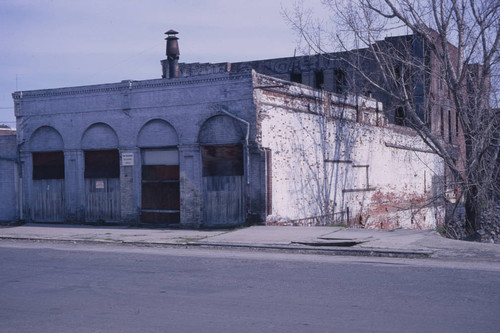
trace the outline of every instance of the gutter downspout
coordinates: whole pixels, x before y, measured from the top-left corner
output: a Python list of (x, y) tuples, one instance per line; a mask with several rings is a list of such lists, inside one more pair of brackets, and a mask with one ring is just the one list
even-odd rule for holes
[(247, 121), (240, 118), (234, 115), (223, 109), (222, 108), (221, 112), (230, 117), (245, 124), (246, 126), (245, 145), (245, 149), (246, 169), (246, 175), (247, 185), (251, 184), (250, 183), (249, 174), (250, 165), (249, 164), (249, 147), (248, 149), (249, 143), (250, 125)]

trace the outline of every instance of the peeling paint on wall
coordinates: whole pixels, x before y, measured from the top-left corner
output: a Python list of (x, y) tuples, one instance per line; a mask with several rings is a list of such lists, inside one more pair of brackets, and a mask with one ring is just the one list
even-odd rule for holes
[(256, 85), (270, 88), (262, 89), (257, 93), (259, 141), (263, 147), (273, 152), (273, 174), (272, 183), (273, 211), (268, 220), (269, 224), (311, 225), (344, 223), (353, 226), (389, 229), (398, 227), (420, 229), (434, 228), (441, 223), (444, 212), (441, 192), (432, 191), (428, 178), (443, 176), (443, 161), (436, 155), (431, 153), (416, 133), (406, 128), (388, 124), (387, 120), (379, 110), (381, 106), (376, 101), (358, 98), (342, 100), (334, 94), (323, 92), (260, 75), (256, 77)]

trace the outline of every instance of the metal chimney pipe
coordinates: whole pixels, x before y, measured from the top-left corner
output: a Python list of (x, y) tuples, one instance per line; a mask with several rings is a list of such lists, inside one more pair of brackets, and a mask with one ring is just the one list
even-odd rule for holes
[(180, 53), (179, 48), (178, 41), (179, 37), (174, 36), (178, 34), (178, 32), (172, 29), (164, 33), (167, 35), (166, 42), (167, 40), (166, 47), (166, 51), (167, 59), (169, 66), (169, 78), (176, 78), (180, 77), (179, 66), (178, 62)]

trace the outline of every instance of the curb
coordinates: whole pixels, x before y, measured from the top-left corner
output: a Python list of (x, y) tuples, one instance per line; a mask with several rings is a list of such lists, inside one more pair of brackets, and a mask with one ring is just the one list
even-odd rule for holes
[(18, 240), (44, 242), (73, 243), (90, 244), (110, 244), (125, 245), (141, 247), (171, 247), (194, 248), (228, 249), (249, 250), (268, 252), (285, 252), (299, 254), (312, 254), (327, 255), (350, 256), (384, 257), (397, 258), (404, 258), (417, 259), (428, 258), (435, 252), (426, 250), (408, 250), (390, 249), (368, 248), (356, 248), (332, 246), (327, 247), (323, 246), (316, 247), (312, 246), (282, 245), (272, 245), (254, 244), (232, 243), (191, 242), (187, 243), (149, 242), (126, 241), (116, 240), (69, 239), (39, 238), (0, 236), (0, 240)]
[(251, 249), (265, 251), (285, 251), (293, 253), (308, 254), (338, 255), (341, 256), (359, 256), (382, 257), (405, 258), (428, 258), (434, 253), (433, 251), (419, 250), (406, 250), (390, 249), (368, 248), (350, 248), (334, 246), (326, 248), (325, 246), (315, 247), (307, 247), (288, 245), (269, 245), (229, 243), (190, 243), (185, 245), (196, 247), (224, 248)]

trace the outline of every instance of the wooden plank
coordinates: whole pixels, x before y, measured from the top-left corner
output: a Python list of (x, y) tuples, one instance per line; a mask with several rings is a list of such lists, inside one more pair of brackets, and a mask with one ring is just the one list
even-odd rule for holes
[(209, 226), (218, 226), (242, 224), (245, 218), (244, 189), (244, 177), (240, 176), (218, 176), (216, 177), (203, 177), (203, 203), (204, 225)]
[(33, 192), (34, 196), (33, 211), (33, 219), (37, 222), (64, 222), (65, 193), (64, 186), (64, 179), (44, 179), (40, 180), (33, 180)]
[(120, 178), (85, 178), (85, 191), (86, 203), (85, 220), (90, 222), (103, 221), (120, 221)]
[(147, 182), (142, 182), (142, 209), (176, 210), (180, 210), (180, 185), (178, 181), (174, 182), (151, 181)]

